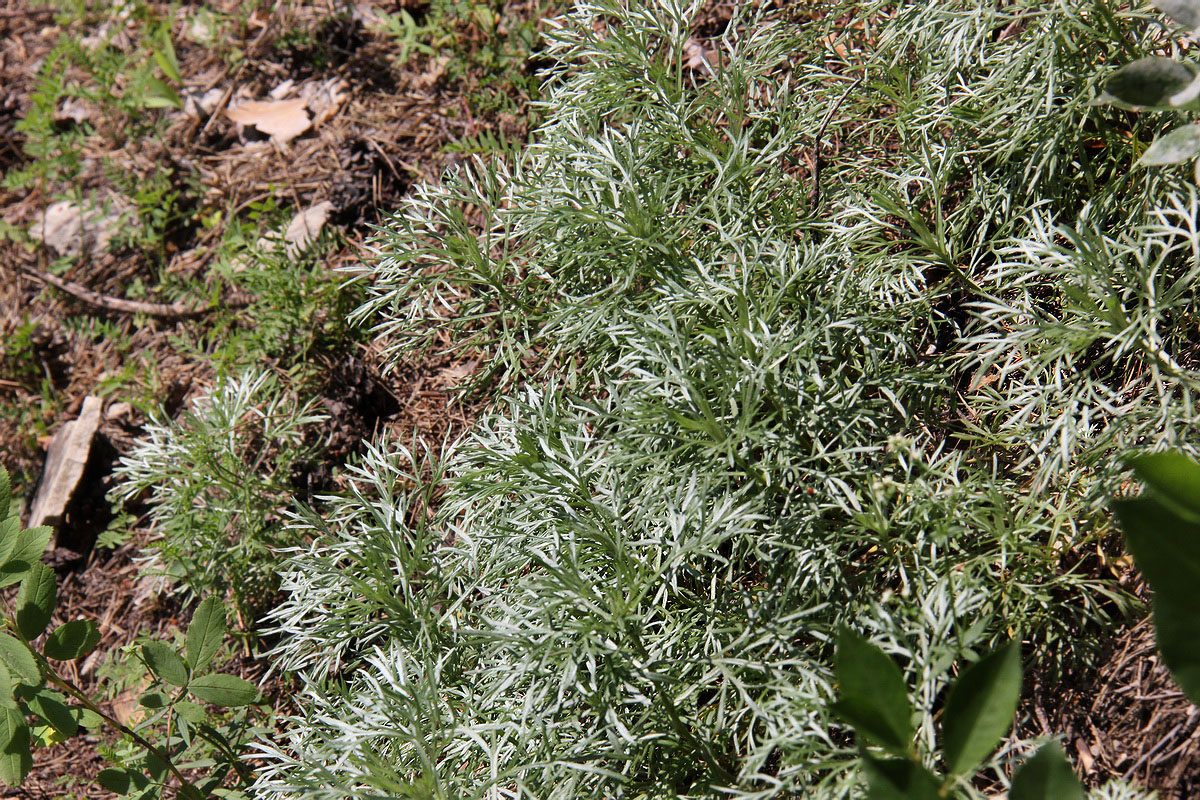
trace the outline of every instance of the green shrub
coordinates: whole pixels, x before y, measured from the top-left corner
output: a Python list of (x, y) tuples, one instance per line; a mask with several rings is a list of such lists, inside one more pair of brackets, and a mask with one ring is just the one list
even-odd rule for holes
[[(307, 701), (259, 779), (266, 797), (842, 797), (855, 795), (857, 750), (829, 715), (831, 639), (847, 623), (905, 657), (918, 702), (928, 709), (945, 688), (950, 664), (1022, 633), (1045, 667), (1078, 653), (1128, 601), (1110, 581), (1064, 566), (1062, 553), (1109, 544), (1105, 492), (1124, 475), (1114, 456), (1136, 440), (1187, 444), (1193, 374), (1164, 369), (1156, 347), (1182, 348), (1187, 330), (1172, 325), (1191, 301), (1193, 194), (1174, 174), (1129, 176), (1128, 120), (1093, 105), (1106, 46), (1149, 48), (1141, 11), (1067, 2), (980, 3), (847, 4), (863, 27), (840, 29), (838, 8), (796, 27), (749, 15), (729, 28), (720, 69), (707, 79), (684, 64), (691, 8), (672, 3), (583, 3), (553, 26), (546, 121), (515, 165), (472, 167), (421, 193), (382, 232), (359, 320), (370, 324), (392, 357), (449, 342), (492, 359), (473, 386), (500, 389), (497, 409), (443, 457), (380, 443), (354, 473), (352, 491), (298, 522), (316, 541), (295, 555), (282, 581), (287, 599), (274, 613), (277, 665), (304, 678)], [(847, 146), (823, 166), (820, 193), (791, 166), (828, 120)], [(1141, 201), (1152, 211), (1131, 222), (1128, 210)], [(936, 732), (927, 724), (915, 736), (932, 747)], [(1162, 228), (1161, 244), (1136, 244)]]
[(161, 417), (146, 426), (147, 437), (138, 443), (115, 472), (120, 481), (113, 497), (128, 502), (145, 494), (157, 537), (147, 543), (148, 567), (168, 575), (188, 595), (230, 596), (241, 629), (251, 629), (259, 613), (269, 606), (276, 588), (276, 551), (298, 541), (281, 516), (297, 491), (293, 471), (308, 469), (321, 448), (308, 429), (325, 419), (312, 400), (301, 402), (282, 387), (271, 373), (264, 372), (221, 381), (174, 422)]
[(232, 719), (211, 712), (206, 706), (245, 708), (259, 701), (259, 689), (237, 676), (212, 672), (213, 663), (224, 647), (227, 612), (213, 597), (200, 602), (187, 629), (185, 646), (179, 650), (164, 641), (148, 640), (136, 648), (144, 691), (137, 700), (146, 713), (128, 724), (115, 718), (75, 683), (75, 671), (63, 665), (85, 658), (101, 641), (100, 629), (92, 620), (76, 619), (51, 627), (58, 606), (57, 579), (53, 569), (39, 561), (53, 533), (47, 526), (23, 530), (13, 508), (8, 473), (0, 466), (0, 588), (20, 584), (0, 621), (0, 782), (19, 790), (31, 769), (35, 750), (71, 739), (85, 729), (116, 734), (100, 751), (113, 767), (102, 770), (95, 780), (115, 796), (155, 800), (169, 789), (179, 797), (200, 800), (213, 794), (233, 800), (246, 794), (225, 786), (229, 777), (244, 789), (252, 773), (244, 761), (244, 744), (264, 731), (251, 725), (243, 712)]

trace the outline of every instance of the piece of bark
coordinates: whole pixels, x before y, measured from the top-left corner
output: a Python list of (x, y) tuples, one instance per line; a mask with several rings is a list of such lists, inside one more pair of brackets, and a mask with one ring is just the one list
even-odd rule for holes
[(74, 495), (89, 458), (93, 439), (100, 423), (102, 403), (100, 398), (90, 395), (84, 399), (78, 419), (65, 424), (55, 435), (49, 447), (41, 482), (32, 507), (28, 527), (47, 525), (56, 527), (61, 523), (68, 504)]

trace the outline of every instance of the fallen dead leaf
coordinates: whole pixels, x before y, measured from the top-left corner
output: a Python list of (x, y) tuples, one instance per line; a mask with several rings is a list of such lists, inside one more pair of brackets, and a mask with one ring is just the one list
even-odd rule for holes
[(705, 72), (711, 75), (712, 71), (713, 52), (707, 48), (695, 37), (688, 37), (683, 46), (683, 54), (685, 58), (685, 66), (690, 69)]
[(289, 224), (284, 234), (285, 252), (291, 258), (295, 258), (313, 241), (323, 228), (333, 207), (332, 203), (328, 201), (323, 201), (296, 215)]
[(226, 116), (239, 125), (252, 126), (262, 133), (271, 136), (277, 143), (285, 144), (310, 128), (311, 122), (305, 110), (306, 101), (302, 98), (282, 101), (248, 101), (225, 111)]
[(101, 206), (89, 208), (71, 201), (62, 201), (52, 204), (30, 230), (30, 235), (56, 250), (59, 254), (74, 257), (86, 251), (104, 251), (119, 231), (122, 217), (130, 207), (129, 202), (119, 198), (111, 198)]

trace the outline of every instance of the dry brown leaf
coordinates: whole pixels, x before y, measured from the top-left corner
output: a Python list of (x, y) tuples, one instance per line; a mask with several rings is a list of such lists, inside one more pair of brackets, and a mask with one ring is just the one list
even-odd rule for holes
[(31, 235), (63, 255), (75, 257), (86, 251), (104, 251), (120, 229), (121, 218), (130, 207), (129, 202), (119, 198), (112, 198), (105, 204), (107, 208), (88, 208), (69, 201), (61, 201), (50, 205), (30, 230)]
[(707, 48), (696, 37), (688, 37), (683, 46), (684, 63), (687, 68), (712, 74), (713, 52)]
[(289, 224), (284, 234), (285, 251), (289, 257), (294, 258), (306, 248), (319, 234), (328, 218), (333, 206), (331, 202), (323, 201), (296, 215)]
[(311, 122), (305, 110), (305, 99), (293, 99), (280, 101), (248, 101), (225, 111), (226, 116), (236, 123), (245, 126), (252, 126), (262, 133), (271, 136), (277, 143), (285, 144), (310, 128)]

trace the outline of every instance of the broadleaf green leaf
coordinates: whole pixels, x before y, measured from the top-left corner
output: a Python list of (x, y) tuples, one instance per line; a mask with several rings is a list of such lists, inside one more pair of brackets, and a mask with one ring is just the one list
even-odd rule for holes
[(142, 694), (138, 699), (139, 704), (146, 708), (156, 710), (166, 708), (170, 703), (170, 697), (163, 692), (151, 691)]
[(32, 686), (40, 686), (42, 682), (42, 677), (36, 660), (27, 645), (6, 633), (0, 633), (0, 657), (13, 675), (17, 680)]
[(47, 689), (41, 689), (27, 701), (29, 708), (57, 731), (65, 737), (69, 737), (75, 734), (79, 726), (78, 721), (69, 706), (66, 698), (60, 694)]
[(39, 563), (53, 534), (53, 529), (48, 526), (41, 526), (21, 531), (14, 547), (0, 567), (0, 588), (19, 582), (34, 565)]
[(1193, 702), (1200, 703), (1200, 615), (1197, 611), (1196, 587), (1200, 585), (1200, 524), (1182, 517), (1156, 497), (1143, 496), (1114, 502), (1114, 507), (1125, 534), (1126, 544), (1137, 566), (1153, 590), (1152, 609), (1158, 644), (1164, 662), (1183, 691)]
[(195, 724), (201, 724), (207, 721), (208, 717), (208, 712), (204, 707), (196, 703), (189, 701), (181, 701), (176, 703), (175, 710), (178, 715), (189, 722)]
[(999, 743), (1011, 726), (1019, 699), (1022, 677), (1019, 643), (1012, 642), (987, 655), (964, 670), (952, 687), (945, 706), (941, 727), (944, 755), (947, 767), (952, 774), (964, 774), (980, 763)]
[(22, 530), (19, 518), (15, 516), (8, 517), (0, 516), (0, 564), (7, 563), (12, 552), (22, 538)]
[(169, 32), (165, 28), (159, 38), (158, 47), (153, 50), (153, 57), (167, 78), (178, 84), (183, 82), (177, 57)]
[(1190, 124), (1181, 126), (1158, 138), (1148, 147), (1137, 163), (1140, 166), (1158, 166), (1179, 164), (1190, 160), (1200, 155), (1200, 124)]
[(259, 695), (258, 689), (252, 684), (236, 676), (224, 674), (214, 674), (196, 678), (188, 687), (189, 691), (199, 699), (205, 702), (224, 707), (233, 707), (247, 705), (256, 701)]
[(14, 692), (16, 682), (4, 661), (0, 659), (0, 706), (9, 707), (17, 707), (17, 702)]
[(23, 578), (16, 596), (15, 605), (15, 618), (18, 631), (27, 641), (31, 641), (43, 633), (52, 616), (57, 598), (57, 582), (53, 569), (38, 561)]
[[(1143, 481), (1155, 497), (1163, 501), (1175, 511), (1184, 516), (1191, 516), (1200, 523), (1200, 465), (1180, 451), (1165, 451), (1157, 453), (1140, 455), (1127, 459), (1137, 478)], [(1200, 134), (1200, 125), (1185, 126), (1195, 128)]]
[(0, 466), (0, 519), (5, 519), (9, 517), (9, 511), (11, 504), (11, 482), (10, 477), (6, 469)]
[(19, 787), (32, 767), (32, 759), (30, 751), (30, 731), (23, 715), (16, 708), (0, 708), (0, 781), (11, 787)]
[(1200, 0), (1153, 0), (1153, 4), (1178, 24), (1191, 29), (1200, 28)]
[(154, 76), (146, 76), (140, 103), (144, 108), (182, 108), (183, 104), (177, 92), (162, 80)]
[(185, 648), (188, 662), (194, 671), (201, 672), (207, 668), (223, 643), (227, 625), (225, 608), (216, 597), (208, 597), (200, 602), (187, 629)]
[(1007, 800), (1084, 800), (1085, 794), (1082, 786), (1058, 744), (1052, 741), (1044, 745), (1015, 772)]
[(160, 641), (147, 641), (142, 646), (142, 655), (147, 665), (154, 674), (165, 682), (175, 686), (183, 687), (188, 685), (188, 669), (183, 660), (170, 645)]
[(75, 660), (87, 655), (96, 647), (100, 639), (100, 632), (97, 626), (89, 620), (77, 619), (58, 626), (45, 640), (42, 645), (42, 652), (46, 657), (57, 660)]
[(134, 785), (129, 770), (108, 768), (100, 771), (96, 776), (96, 780), (102, 787), (115, 794), (120, 795), (126, 795)]
[(882, 760), (865, 753), (862, 760), (863, 769), (867, 779), (867, 800), (939, 800), (939, 782), (925, 767), (907, 758)]
[(1194, 76), (1193, 70), (1185, 64), (1166, 57), (1152, 56), (1137, 60), (1118, 69), (1104, 84), (1105, 93), (1121, 102), (1131, 106), (1151, 108), (1171, 108), (1170, 99), (1188, 88)]
[(859, 735), (894, 752), (903, 754), (911, 750), (914, 731), (911, 720), (912, 710), (903, 676), (896, 663), (881, 650), (851, 631), (843, 629), (837, 638), (835, 674), (838, 686), (838, 700), (832, 707), (835, 713), (853, 726)]

